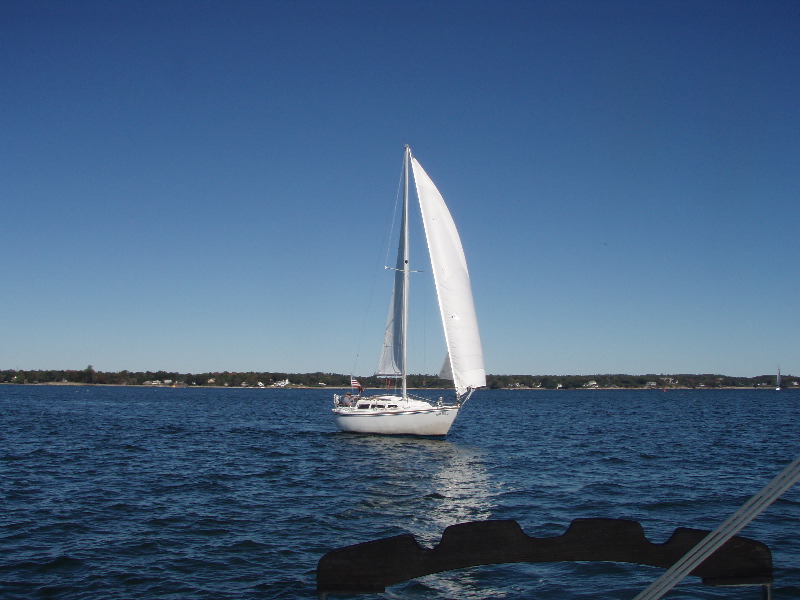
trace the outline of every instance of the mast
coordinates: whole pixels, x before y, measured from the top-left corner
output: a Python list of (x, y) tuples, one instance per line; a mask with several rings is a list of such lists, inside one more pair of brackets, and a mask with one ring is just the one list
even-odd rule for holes
[(382, 352), (376, 372), (377, 376), (393, 380), (398, 388), (401, 383), (403, 396), (407, 393), (406, 379), (407, 375), (406, 365), (407, 357), (406, 347), (407, 341), (408, 306), (406, 296), (410, 281), (408, 215), (410, 210), (409, 203), (409, 179), (412, 160), (410, 150), (407, 145), (404, 152), (403, 167), (401, 171), (401, 184), (403, 191), (399, 236), (395, 266), (391, 269), (394, 273), (394, 283), (385, 332)]
[(409, 193), (409, 166), (410, 148), (407, 144), (405, 147), (404, 168), (404, 187), (403, 210), (403, 229), (401, 233), (404, 248), (403, 257), (403, 291), (402, 295), (403, 301), (401, 325), (402, 349), (401, 371), (402, 393), (403, 399), (407, 398), (407, 372), (406, 368), (407, 356), (407, 332), (408, 310), (409, 266), (409, 234), (408, 229)]

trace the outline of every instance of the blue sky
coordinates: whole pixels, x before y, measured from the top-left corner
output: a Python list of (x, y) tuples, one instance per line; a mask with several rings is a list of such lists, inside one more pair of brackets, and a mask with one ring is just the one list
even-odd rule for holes
[[(383, 270), (404, 144), (408, 144), (446, 198), (459, 228), (470, 268), (489, 374), (714, 373), (748, 376), (775, 372), (800, 373), (799, 254), (800, 201), (800, 1), (542, 2), (47, 2), (7, 0), (0, 4), (0, 191), (3, 282), (0, 286), (0, 368), (121, 370), (338, 372), (370, 375), (376, 367), (392, 276)], [(444, 357), (425, 274), (414, 276), (415, 317), (411, 371), (435, 373)]]

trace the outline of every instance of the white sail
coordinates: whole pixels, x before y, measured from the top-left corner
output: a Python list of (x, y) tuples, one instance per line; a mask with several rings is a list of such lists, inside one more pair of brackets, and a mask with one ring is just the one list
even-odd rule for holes
[(406, 253), (407, 229), (407, 221), (405, 210), (402, 217), (400, 239), (395, 270), (394, 287), (386, 326), (382, 351), (376, 375), (380, 377), (400, 377), (404, 371), (403, 334), (403, 325), (404, 297), (407, 293), (404, 278), (403, 266)]
[(460, 395), (471, 389), (486, 386), (482, 349), (467, 265), (460, 238), (450, 213), (439, 191), (417, 160), (412, 158), (412, 166), (432, 267), (439, 306), (444, 329), (448, 354), (440, 376), (453, 379), (455, 388)]

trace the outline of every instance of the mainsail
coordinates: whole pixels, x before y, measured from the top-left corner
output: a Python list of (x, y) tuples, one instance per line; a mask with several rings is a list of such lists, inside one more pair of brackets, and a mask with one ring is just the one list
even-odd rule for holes
[(407, 288), (403, 281), (405, 276), (403, 267), (407, 251), (407, 211), (404, 207), (401, 224), (400, 239), (396, 263), (394, 285), (385, 332), (383, 347), (376, 375), (380, 377), (389, 377), (393, 378), (400, 377), (404, 371), (403, 335), (404, 319), (404, 300), (407, 294)]

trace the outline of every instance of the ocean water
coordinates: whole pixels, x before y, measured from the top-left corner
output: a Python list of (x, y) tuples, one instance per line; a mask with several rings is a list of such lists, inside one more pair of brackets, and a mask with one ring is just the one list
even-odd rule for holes
[[(800, 391), (746, 390), (630, 391), (479, 391), (466, 405), (446, 440), (361, 436), (336, 432), (329, 414), (332, 390), (185, 389), (48, 386), (1, 386), (0, 391), (0, 599), (276, 599), (315, 598), (315, 568), (320, 556), (337, 547), (404, 533), (413, 534), (422, 545), (433, 546), (447, 525), (484, 519), (514, 519), (532, 536), (558, 536), (578, 516), (640, 520), (650, 541), (663, 542), (679, 526), (713, 529), (800, 454)], [(485, 566), (433, 575), (390, 587), (377, 597), (412, 599), (525, 599), (632, 598), (663, 572), (655, 568), (613, 563), (552, 563)], [(800, 490), (796, 486), (741, 533), (770, 545), (775, 569), (774, 599), (800, 598)], [(712, 588), (691, 576), (666, 597), (760, 599), (760, 588)]]

